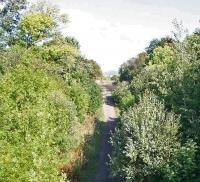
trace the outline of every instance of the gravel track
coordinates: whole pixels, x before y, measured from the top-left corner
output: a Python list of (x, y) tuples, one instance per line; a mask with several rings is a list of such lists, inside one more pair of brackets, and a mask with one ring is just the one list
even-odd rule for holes
[(103, 127), (101, 142), (101, 145), (99, 153), (99, 157), (97, 167), (97, 172), (94, 178), (93, 182), (119, 182), (119, 180), (111, 178), (109, 172), (109, 167), (107, 164), (107, 163), (109, 160), (108, 154), (109, 156), (110, 152), (111, 154), (112, 148), (109, 142), (111, 134), (112, 131), (114, 133), (116, 116), (112, 101), (111, 92), (113, 89), (112, 82), (108, 81), (103, 81), (98, 84), (102, 87), (103, 91), (104, 100), (103, 109), (105, 119), (105, 123)]

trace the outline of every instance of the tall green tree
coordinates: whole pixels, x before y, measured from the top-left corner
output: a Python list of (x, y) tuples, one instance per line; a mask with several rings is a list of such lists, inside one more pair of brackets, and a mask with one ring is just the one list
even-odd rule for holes
[(27, 5), (27, 1), (25, 0), (1, 0), (0, 3), (1, 7), (0, 14), (0, 48), (5, 48), (5, 47), (10, 45), (16, 37), (16, 33), (18, 24), (21, 18), (23, 11), (26, 9)]
[(141, 52), (141, 53), (137, 55), (137, 57), (132, 58), (127, 61), (126, 63), (122, 64), (119, 70), (120, 77), (119, 77), (121, 81), (129, 81), (129, 83), (140, 70), (145, 64), (146, 58), (147, 60), (147, 56), (146, 52)]
[(50, 4), (45, 1), (38, 1), (37, 3), (32, 5), (26, 13), (22, 19), (19, 25), (18, 32), (18, 40), (22, 42), (21, 43), (27, 45), (25, 46), (30, 46), (40, 42), (43, 41), (47, 41), (52, 39), (56, 37), (61, 37), (61, 33), (59, 29), (61, 23), (65, 25), (68, 21), (67, 15), (65, 14), (61, 14), (59, 9), (57, 7)]

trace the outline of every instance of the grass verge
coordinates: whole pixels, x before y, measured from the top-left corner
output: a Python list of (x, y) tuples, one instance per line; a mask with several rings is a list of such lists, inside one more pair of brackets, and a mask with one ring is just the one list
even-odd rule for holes
[(83, 149), (83, 153), (84, 157), (83, 163), (80, 169), (80, 172), (79, 181), (83, 182), (87, 182), (92, 181), (93, 178), (96, 173), (97, 168), (97, 164), (98, 156), (100, 149), (100, 145), (102, 132), (102, 128), (104, 124), (104, 117), (102, 111), (103, 110), (100, 110), (96, 117), (94, 125), (94, 129), (93, 133), (87, 136), (86, 137), (85, 144)]

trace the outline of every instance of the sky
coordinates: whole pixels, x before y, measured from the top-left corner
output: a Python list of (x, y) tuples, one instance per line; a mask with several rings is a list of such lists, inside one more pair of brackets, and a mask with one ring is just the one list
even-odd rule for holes
[(67, 13), (70, 21), (67, 26), (62, 28), (63, 34), (75, 37), (80, 42), (82, 54), (89, 59), (93, 59), (99, 63), (103, 71), (118, 70), (121, 64), (130, 58), (135, 56), (146, 48), (153, 38), (160, 38), (164, 36), (170, 35), (173, 28), (172, 22), (175, 18), (180, 21), (183, 21), (184, 26), (189, 29), (189, 32), (193, 32), (195, 28), (199, 27), (200, 13), (200, 0), (48, 0), (52, 3), (58, 5), (63, 13)]

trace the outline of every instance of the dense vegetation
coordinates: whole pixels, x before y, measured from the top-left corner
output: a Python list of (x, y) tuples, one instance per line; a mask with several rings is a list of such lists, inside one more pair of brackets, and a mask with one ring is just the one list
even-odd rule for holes
[(121, 66), (118, 86), (113, 93), (114, 100), (121, 110), (121, 116), (115, 134), (113, 134), (111, 142), (114, 149), (112, 153), (110, 163), (113, 175), (118, 175), (127, 181), (146, 181), (150, 182), (159, 181), (173, 182), (192, 181), (200, 181), (200, 131), (200, 79), (200, 33), (199, 29), (190, 35), (180, 36), (184, 32), (182, 26), (175, 22), (176, 31), (173, 38), (154, 39), (146, 49), (146, 52), (139, 54), (137, 58), (133, 58)]
[(64, 174), (59, 169), (70, 160), (70, 152), (79, 146), (83, 136), (80, 134), (79, 127), (84, 124), (87, 116), (94, 115), (97, 110), (101, 105), (102, 100), (100, 88), (95, 84), (95, 79), (102, 76), (100, 68), (95, 61), (85, 59), (80, 52), (80, 46), (77, 40), (71, 37), (64, 37), (59, 31), (59, 25), (68, 22), (67, 16), (60, 13), (58, 8), (49, 5), (44, 1), (34, 5), (29, 6), (25, 0), (14, 1), (12, 0), (3, 0), (1, 1), (0, 24), (1, 24), (0, 37), (0, 98), (0, 181), (8, 182), (13, 181), (56, 181), (65, 180), (68, 174)]

